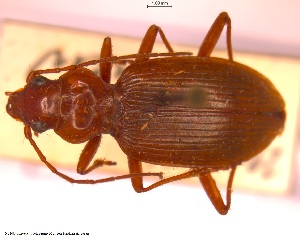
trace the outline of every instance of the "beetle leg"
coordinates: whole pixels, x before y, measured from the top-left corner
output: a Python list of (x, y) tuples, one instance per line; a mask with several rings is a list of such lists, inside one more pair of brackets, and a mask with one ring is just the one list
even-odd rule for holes
[(97, 180), (91, 179), (82, 179), (84, 180), (78, 179), (74, 179), (58, 171), (52, 164), (48, 162), (46, 158), (41, 151), (35, 142), (32, 137), (31, 129), (29, 126), (25, 125), (24, 130), (25, 137), (29, 140), (30, 144), (31, 144), (38, 155), (40, 159), (51, 171), (53, 173), (71, 183), (84, 184), (93, 184), (109, 182), (118, 180), (131, 178), (145, 176), (157, 176), (161, 178), (162, 177), (162, 173), (140, 173), (123, 175), (114, 177), (110, 177), (101, 179), (95, 179)]
[[(180, 180), (187, 178), (198, 176), (202, 170), (200, 169), (193, 169), (189, 171), (182, 174), (177, 175), (167, 178), (161, 180), (147, 187), (143, 187), (143, 178), (142, 176), (138, 177), (135, 177), (131, 178), (132, 185), (135, 191), (139, 193), (149, 191), (155, 188), (168, 183)], [(128, 163), (130, 174), (139, 174), (143, 173), (142, 166), (142, 162), (138, 161), (128, 158)]]
[(203, 57), (209, 57), (211, 54), (224, 28), (225, 24), (227, 25), (227, 47), (229, 60), (233, 60), (232, 48), (231, 35), (231, 20), (229, 16), (226, 12), (221, 12), (214, 22), (211, 27), (201, 45), (198, 54), (198, 56)]
[[(99, 73), (102, 80), (107, 83), (110, 83), (111, 79), (112, 62), (108, 62), (101, 62), (99, 65)], [(102, 48), (101, 49), (100, 58), (112, 57), (112, 48), (111, 39), (110, 37), (106, 37), (103, 42)]]
[(230, 173), (227, 186), (226, 203), (226, 205), (225, 205), (219, 190), (214, 179), (212, 178), (211, 173), (208, 172), (204, 173), (200, 173), (199, 179), (202, 184), (204, 188), (204, 189), (215, 208), (221, 215), (226, 215), (228, 211), (230, 208), (231, 203), (231, 199), (232, 185), (236, 167), (233, 167)]
[[(232, 167), (228, 181), (226, 199), (226, 206), (224, 203), (219, 190), (216, 185), (215, 181), (212, 177), (210, 172), (206, 172), (202, 169), (196, 168), (198, 169), (193, 169), (185, 173), (173, 176), (159, 181), (147, 187), (143, 187), (143, 176), (131, 178), (132, 185), (135, 191), (139, 193), (142, 192), (146, 192), (160, 186), (171, 182), (193, 177), (198, 176), (203, 186), (205, 191), (210, 199), (216, 210), (222, 215), (226, 215), (230, 207), (231, 203), (231, 199), (232, 185), (236, 167)], [(128, 161), (129, 166), (130, 174), (138, 173), (142, 173), (142, 162), (134, 160), (129, 158)]]
[[(167, 49), (170, 53), (173, 53), (174, 51), (171, 46), (166, 37), (164, 33), (159, 26), (153, 25), (151, 26), (150, 26), (145, 35), (142, 41), (140, 48), (138, 52), (140, 54), (151, 53), (156, 39), (158, 32), (160, 36)], [(144, 61), (148, 59), (149, 58), (137, 58), (136, 61)]]
[(116, 165), (116, 162), (108, 161), (107, 161), (103, 159), (95, 160), (89, 168), (88, 166), (92, 160), (98, 149), (101, 141), (101, 135), (93, 138), (88, 141), (83, 150), (80, 156), (77, 166), (77, 173), (84, 175), (92, 171), (97, 168), (102, 166), (105, 165), (111, 166)]

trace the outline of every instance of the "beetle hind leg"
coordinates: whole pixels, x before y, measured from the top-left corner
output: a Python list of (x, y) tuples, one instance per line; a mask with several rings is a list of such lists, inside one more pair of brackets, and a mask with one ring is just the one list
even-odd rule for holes
[(201, 45), (197, 56), (204, 57), (209, 57), (215, 46), (220, 37), (221, 34), (225, 26), (226, 23), (227, 27), (227, 48), (229, 60), (233, 60), (232, 48), (231, 35), (231, 20), (229, 16), (226, 12), (221, 12), (214, 22), (203, 41), (202, 45)]
[[(228, 181), (226, 199), (226, 205), (224, 202), (215, 181), (212, 177), (210, 172), (204, 172), (204, 170), (199, 168), (193, 169), (185, 173), (173, 176), (159, 181), (154, 183), (147, 187), (143, 187), (143, 176), (132, 177), (131, 179), (132, 185), (135, 191), (139, 193), (149, 191), (155, 188), (168, 183), (184, 179), (193, 177), (198, 176), (202, 184), (205, 191), (213, 205), (219, 214), (223, 215), (227, 214), (230, 208), (231, 203), (231, 199), (232, 185), (236, 168), (237, 167), (233, 167), (230, 174)], [(143, 174), (142, 167), (142, 162), (129, 158), (128, 162), (130, 174)]]
[(230, 209), (231, 201), (232, 185), (236, 167), (233, 167), (230, 173), (227, 186), (226, 203), (226, 205), (224, 202), (214, 179), (212, 178), (211, 173), (208, 172), (204, 173), (200, 173), (199, 178), (207, 195), (217, 211), (222, 215), (226, 215)]

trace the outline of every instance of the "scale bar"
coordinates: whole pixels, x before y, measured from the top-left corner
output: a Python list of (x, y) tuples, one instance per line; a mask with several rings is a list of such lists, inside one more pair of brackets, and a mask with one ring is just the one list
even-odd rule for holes
[(170, 6), (164, 6), (162, 5), (163, 6), (156, 5), (158, 6), (154, 5), (154, 6), (147, 5), (147, 8), (152, 7), (172, 7), (172, 5)]

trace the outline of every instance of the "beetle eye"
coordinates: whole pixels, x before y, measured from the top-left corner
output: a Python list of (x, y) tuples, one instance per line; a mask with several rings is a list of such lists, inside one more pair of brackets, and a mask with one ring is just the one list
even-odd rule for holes
[(6, 108), (8, 112), (11, 112), (12, 108), (12, 104), (11, 103), (7, 103)]
[(31, 82), (31, 83), (35, 85), (40, 86), (44, 85), (47, 81), (50, 81), (45, 77), (40, 75), (35, 77), (34, 77)]
[(34, 132), (40, 133), (44, 132), (49, 129), (49, 128), (45, 122), (37, 121), (33, 121), (30, 125), (30, 126)]

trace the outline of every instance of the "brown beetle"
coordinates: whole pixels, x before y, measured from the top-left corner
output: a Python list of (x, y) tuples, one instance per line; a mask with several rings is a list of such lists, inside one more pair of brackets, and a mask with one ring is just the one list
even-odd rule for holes
[[(190, 56), (186, 53), (175, 53), (160, 28), (154, 25), (149, 28), (143, 40), (138, 54), (116, 57), (112, 57), (111, 41), (109, 37), (104, 40), (100, 59), (62, 68), (32, 71), (27, 78), (27, 86), (15, 92), (7, 92), (8, 97), (7, 112), (14, 118), (25, 123), (25, 135), (42, 160), (52, 172), (73, 183), (87, 183), (91, 184), (125, 178), (131, 178), (133, 188), (138, 192), (144, 192), (173, 181), (198, 176), (213, 205), (220, 214), (227, 214), (231, 203), (231, 189), (236, 166), (263, 151), (283, 129), (286, 115), (284, 101), (279, 93), (268, 79), (251, 68), (233, 61), (231, 41), (231, 21), (227, 13), (223, 12), (216, 19), (201, 46), (197, 56)], [(128, 157), (129, 175), (96, 180), (75, 180), (57, 171), (46, 159), (32, 138), (31, 129), (37, 134), (52, 129), (65, 140), (71, 143), (87, 142), (77, 164), (77, 173), (85, 174), (102, 165), (115, 165), (112, 161), (96, 160), (89, 166), (101, 142), (101, 134), (112, 134)], [(147, 187), (143, 187), (143, 176), (152, 175), (162, 177), (162, 173), (143, 173), (142, 162), (158, 165), (189, 168), (190, 170), (185, 173), (162, 179)], [(227, 189), (226, 205), (224, 202), (213, 178), (210, 172), (231, 169)], [(210, 57), (225, 25), (227, 25), (227, 44), (229, 60)], [(110, 84), (112, 63), (131, 63), (123, 72), (115, 85)], [(151, 52), (158, 32), (170, 53), (155, 54)], [(56, 81), (49, 80), (40, 74), (67, 71)], [(85, 66), (99, 63), (100, 77), (84, 67)]]

